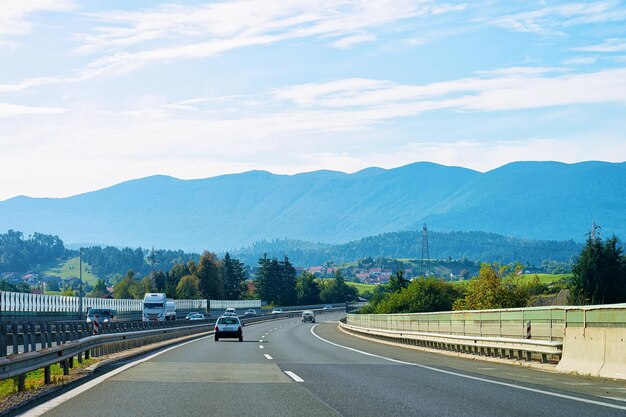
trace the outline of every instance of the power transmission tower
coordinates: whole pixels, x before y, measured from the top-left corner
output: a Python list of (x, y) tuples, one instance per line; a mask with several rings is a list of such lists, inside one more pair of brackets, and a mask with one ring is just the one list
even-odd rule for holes
[(422, 235), (422, 247), (421, 264), (421, 268), (420, 275), (424, 276), (425, 275), (424, 266), (425, 260), (429, 259), (428, 236), (428, 231), (427, 226), (424, 222), (423, 226)]

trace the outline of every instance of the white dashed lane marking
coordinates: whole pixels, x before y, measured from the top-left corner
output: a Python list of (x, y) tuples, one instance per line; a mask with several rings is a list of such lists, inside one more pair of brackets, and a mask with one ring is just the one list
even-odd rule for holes
[(270, 360), (274, 359), (268, 354), (263, 355), (269, 360)]
[(290, 377), (296, 382), (303, 382), (305, 381), (293, 372), (291, 371), (285, 371), (285, 375), (286, 374)]

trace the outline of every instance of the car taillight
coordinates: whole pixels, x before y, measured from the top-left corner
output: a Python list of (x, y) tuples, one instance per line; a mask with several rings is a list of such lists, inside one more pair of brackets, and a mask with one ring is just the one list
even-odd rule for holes
[(218, 331), (219, 329), (217, 325), (214, 327), (214, 331)]
[(238, 331), (241, 331), (242, 329), (240, 325), (238, 328)]

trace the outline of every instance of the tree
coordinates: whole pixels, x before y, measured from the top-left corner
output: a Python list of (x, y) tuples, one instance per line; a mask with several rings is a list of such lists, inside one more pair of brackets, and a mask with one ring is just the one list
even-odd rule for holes
[[(165, 292), (168, 298), (174, 298), (176, 295), (176, 290), (179, 283), (182, 278), (183, 277), (191, 274), (188, 263), (182, 263), (174, 265), (166, 276), (165, 283)], [(193, 265), (195, 270), (195, 263), (194, 265)]]
[(113, 292), (114, 298), (119, 299), (127, 299), (134, 298), (135, 293), (137, 292), (135, 288), (137, 284), (134, 279), (135, 275), (134, 271), (129, 270), (124, 278), (115, 285)]
[(618, 239), (615, 235), (603, 242), (601, 238), (589, 234), (586, 243), (572, 268), (572, 277), (570, 285), (570, 302), (574, 304), (598, 304), (626, 302), (626, 258), (622, 253), (623, 249)]
[(264, 257), (259, 259), (259, 268), (256, 274), (256, 283), (257, 293), (261, 298), (271, 304), (278, 305), (294, 305), (297, 301), (295, 270), (286, 256), (280, 263), (276, 258), (268, 259), (265, 254)]
[(408, 282), (403, 276), (403, 271), (399, 270), (391, 277), (388, 285), (391, 292), (396, 292), (408, 287)]
[(220, 273), (224, 288), (224, 298), (233, 300), (240, 299), (242, 295), (248, 290), (244, 283), (245, 279), (245, 272), (244, 265), (238, 260), (230, 257), (229, 253), (227, 252), (222, 260), (221, 265)]
[(158, 272), (154, 272), (151, 274), (154, 285), (156, 292), (165, 292), (166, 284), (166, 279), (167, 279), (166, 275), (163, 271), (159, 270)]
[(153, 275), (147, 275), (138, 283), (134, 286), (132, 291), (134, 298), (139, 299), (143, 299), (146, 293), (151, 293), (156, 292), (156, 286), (154, 282)]
[(403, 288), (396, 292), (390, 293), (386, 293), (379, 301), (372, 303), (362, 311), (366, 313), (386, 314), (395, 313), (411, 313), (422, 312), (445, 311), (451, 310), (454, 300), (460, 296), (460, 292), (451, 284), (437, 279), (433, 277), (421, 277), (410, 282), (407, 287)]
[(177, 287), (176, 292), (176, 297), (179, 299), (201, 299), (200, 284), (200, 280), (196, 276), (192, 275), (185, 275), (180, 281)]
[(510, 268), (507, 266), (499, 266), (497, 263), (491, 264), (484, 263), (481, 267), (479, 276), (471, 280), (468, 285), (465, 297), (457, 299), (454, 303), (453, 310), (471, 310), (494, 309), (523, 307), (527, 305), (530, 297), (528, 287), (520, 283), (518, 276), (522, 269), (521, 265), (517, 264), (514, 271), (508, 273)]
[(358, 300), (358, 293), (357, 289), (346, 284), (341, 270), (336, 270), (334, 279), (327, 285), (323, 288), (320, 294), (321, 301), (324, 303), (343, 303), (349, 301)]
[(46, 289), (49, 291), (53, 291), (57, 292), (61, 290), (60, 289), (58, 282), (54, 281), (52, 281), (46, 284)]
[(92, 297), (100, 298), (109, 295), (105, 281), (103, 279), (99, 279), (94, 287), (91, 292), (89, 296)]
[(224, 288), (220, 275), (220, 261), (214, 253), (205, 251), (200, 258), (197, 267), (190, 262), (189, 269), (191, 273), (198, 277), (200, 284), (200, 288), (203, 298), (208, 299), (219, 299), (223, 298)]
[(296, 280), (296, 292), (299, 305), (305, 305), (320, 304), (320, 287), (316, 281), (315, 276), (305, 270)]

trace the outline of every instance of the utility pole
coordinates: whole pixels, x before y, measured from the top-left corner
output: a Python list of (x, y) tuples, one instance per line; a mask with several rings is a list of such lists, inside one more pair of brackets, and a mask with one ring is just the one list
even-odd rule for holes
[(427, 226), (424, 222), (423, 226), (422, 235), (422, 249), (420, 275), (424, 276), (425, 274), (424, 268), (425, 260), (428, 261), (429, 257), (428, 238), (428, 231)]

